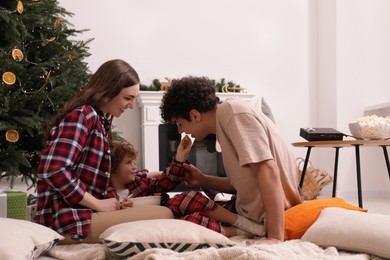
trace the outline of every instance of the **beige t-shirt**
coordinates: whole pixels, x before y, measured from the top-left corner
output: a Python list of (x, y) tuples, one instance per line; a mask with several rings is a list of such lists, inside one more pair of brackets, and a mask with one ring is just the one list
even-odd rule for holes
[(224, 167), (231, 184), (235, 188), (237, 192), (236, 208), (238, 213), (251, 219), (260, 222), (264, 220), (265, 213), (259, 189), (257, 178), (255, 173), (251, 171), (249, 164), (260, 162), (271, 159), (274, 159), (280, 170), (281, 179), (285, 198), (285, 209), (300, 203), (301, 199), (298, 189), (299, 181), (299, 175), (294, 157), (288, 145), (283, 139), (275, 125), (269, 118), (256, 108), (251, 106), (246, 102), (236, 98), (229, 98), (219, 105), (217, 110), (216, 135), (221, 147)]

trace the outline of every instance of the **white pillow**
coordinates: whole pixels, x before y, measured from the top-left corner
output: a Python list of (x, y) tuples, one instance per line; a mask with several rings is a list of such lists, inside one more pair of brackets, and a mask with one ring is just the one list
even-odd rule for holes
[(0, 218), (0, 259), (34, 259), (54, 246), (59, 240), (63, 239), (63, 236), (51, 229), (42, 225), (25, 220), (5, 218)]
[(310, 228), (305, 233), (302, 238), (302, 240), (314, 243), (318, 245), (326, 247), (331, 246), (344, 250), (366, 253), (372, 254), (386, 258), (390, 258), (390, 216), (387, 215), (368, 213), (340, 208), (335, 208), (324, 208), (318, 218)]
[(113, 226), (107, 229), (101, 234), (99, 238), (108, 248), (112, 253), (118, 256), (125, 257), (133, 256), (149, 248), (161, 248), (170, 249), (177, 252), (192, 251), (198, 249), (213, 247), (218, 248), (233, 246), (234, 242), (221, 234), (194, 223), (188, 221), (176, 219), (156, 219), (152, 220), (143, 220), (124, 223)]

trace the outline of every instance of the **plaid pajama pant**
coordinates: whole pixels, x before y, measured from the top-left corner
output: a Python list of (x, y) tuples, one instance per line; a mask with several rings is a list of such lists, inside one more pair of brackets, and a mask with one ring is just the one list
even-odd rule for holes
[(202, 193), (194, 191), (189, 191), (187, 192), (183, 192), (175, 196), (167, 201), (166, 206), (170, 208), (176, 218), (186, 220), (200, 225), (212, 230), (223, 234), (223, 228), (221, 223), (207, 216), (207, 214), (215, 210), (217, 206), (217, 204), (228, 209), (230, 211), (236, 213), (234, 205), (235, 200), (226, 201), (222, 202), (216, 202), (203, 195)]

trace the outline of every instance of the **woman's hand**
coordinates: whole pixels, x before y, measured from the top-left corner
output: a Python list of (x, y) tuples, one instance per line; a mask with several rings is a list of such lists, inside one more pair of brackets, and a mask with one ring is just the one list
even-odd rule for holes
[(95, 210), (98, 212), (114, 211), (117, 210), (121, 209), (121, 205), (119, 201), (115, 198), (108, 198), (110, 199), (106, 199), (98, 200)]
[(125, 197), (120, 204), (121, 209), (122, 209), (126, 208), (131, 207), (133, 206), (133, 202), (130, 198), (126, 197)]
[(101, 200), (96, 198), (89, 193), (85, 191), (83, 199), (79, 202), (79, 204), (96, 211), (98, 212), (113, 211), (118, 210), (120, 209), (120, 205), (119, 201), (115, 198), (101, 199)]
[(188, 135), (185, 135), (182, 139), (177, 148), (175, 159), (177, 161), (181, 162), (185, 162), (191, 149), (192, 143), (192, 141)]

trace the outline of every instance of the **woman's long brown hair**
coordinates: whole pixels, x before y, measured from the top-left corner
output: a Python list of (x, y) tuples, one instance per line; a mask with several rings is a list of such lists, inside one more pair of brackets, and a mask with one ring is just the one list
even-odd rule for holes
[[(44, 142), (49, 138), (52, 127), (58, 125), (65, 116), (68, 113), (77, 107), (84, 105), (89, 105), (97, 109), (98, 109), (105, 103), (117, 96), (123, 88), (131, 87), (139, 83), (139, 77), (136, 71), (126, 62), (119, 59), (104, 62), (93, 75), (85, 87), (76, 95), (67, 102), (66, 102), (64, 106), (51, 121), (48, 125), (45, 134)], [(110, 120), (112, 123), (112, 116)]]

